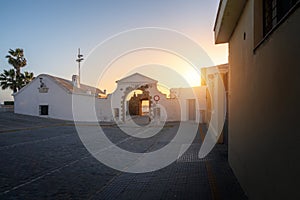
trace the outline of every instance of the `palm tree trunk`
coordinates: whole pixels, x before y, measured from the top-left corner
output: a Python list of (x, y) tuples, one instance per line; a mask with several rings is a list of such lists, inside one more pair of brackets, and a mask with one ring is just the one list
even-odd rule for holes
[(20, 77), (21, 71), (20, 73), (20, 68), (16, 68), (16, 73), (17, 77)]

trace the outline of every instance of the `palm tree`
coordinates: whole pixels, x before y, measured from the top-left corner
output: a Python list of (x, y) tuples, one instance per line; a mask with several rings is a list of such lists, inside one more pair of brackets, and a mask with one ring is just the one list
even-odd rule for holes
[(17, 48), (14, 50), (11, 49), (7, 52), (10, 54), (5, 57), (8, 58), (8, 63), (12, 65), (15, 68), (17, 77), (20, 77), (21, 75), (21, 68), (27, 65), (27, 61), (24, 56), (24, 52), (23, 49), (19, 48)]
[(33, 73), (25, 71), (23, 75), (23, 73), (20, 74), (19, 79), (14, 69), (9, 69), (11, 70), (4, 70), (3, 73), (0, 74), (0, 85), (3, 90), (7, 89), (8, 88), (12, 90), (13, 90), (14, 94), (16, 92), (29, 83), (35, 78)]
[(3, 89), (7, 89), (7, 88), (11, 89), (15, 93), (34, 79), (34, 73), (25, 71), (24, 73), (21, 73), (21, 68), (26, 66), (27, 62), (27, 61), (24, 57), (24, 53), (23, 49), (19, 48), (18, 48), (14, 50), (11, 49), (7, 52), (10, 54), (5, 57), (8, 58), (8, 63), (12, 65), (15, 69), (6, 70), (5, 69), (1, 75), (0, 73), (0, 85)]
[(14, 93), (18, 91), (18, 88), (20, 88), (20, 85), (16, 78), (16, 74), (14, 69), (9, 69), (11, 70), (4, 70), (3, 73), (0, 74), (0, 85), (3, 90), (7, 89), (8, 88), (12, 90), (13, 90)]
[(25, 71), (23, 75), (23, 72), (21, 75), (22, 83), (22, 87), (23, 87), (29, 83), (35, 78), (33, 72), (31, 72)]

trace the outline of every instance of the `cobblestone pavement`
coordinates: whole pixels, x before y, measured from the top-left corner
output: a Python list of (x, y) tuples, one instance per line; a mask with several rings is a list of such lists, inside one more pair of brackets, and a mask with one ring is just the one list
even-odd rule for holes
[[(7, 112), (0, 112), (0, 199), (190, 199), (247, 199), (232, 172), (227, 162), (227, 153), (225, 145), (216, 145), (213, 151), (204, 159), (198, 159), (197, 156), (205, 130), (204, 126), (200, 125), (198, 133), (193, 143), (185, 154), (172, 164), (158, 171), (140, 174), (126, 173), (112, 169), (102, 164), (89, 154), (81, 142), (77, 134), (73, 123), (64, 121), (17, 115)], [(102, 127), (109, 139), (123, 149), (135, 152), (142, 152), (163, 147), (176, 133), (179, 123), (167, 123), (165, 127), (158, 135), (145, 139), (134, 138), (124, 134), (115, 124), (106, 124)]]

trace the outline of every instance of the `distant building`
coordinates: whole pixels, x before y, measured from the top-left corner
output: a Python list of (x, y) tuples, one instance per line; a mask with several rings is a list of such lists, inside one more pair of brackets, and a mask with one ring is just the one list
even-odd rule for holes
[(170, 91), (170, 98), (173, 99), (177, 99), (179, 102), (180, 106), (181, 118), (178, 120), (185, 121), (196, 121), (200, 123), (205, 123), (206, 103), (206, 86), (199, 86), (201, 87), (181, 88), (171, 88)]
[(230, 164), (241, 185), (250, 199), (299, 199), (299, 187), (300, 183), (299, 170), (300, 166), (299, 157), (300, 148), (299, 139), (300, 83), (299, 85), (300, 63), (299, 55), (300, 49), (300, 19), (299, 0), (221, 0), (215, 25), (215, 43), (229, 43), (229, 126), (228, 156)]
[[(212, 116), (212, 112), (217, 112), (219, 108), (219, 110), (225, 113), (225, 122), (223, 126), (223, 130), (218, 140), (218, 143), (226, 143), (227, 145), (228, 139), (228, 101), (228, 82), (229, 64), (224, 64), (220, 65), (214, 66), (209, 67), (201, 68), (201, 86), (207, 86), (206, 91), (206, 111), (204, 114), (204, 122), (208, 125), (210, 125), (211, 118)], [(218, 81), (222, 81), (222, 87), (218, 87), (219, 85)], [(224, 104), (223, 106), (220, 104)]]
[(10, 112), (14, 110), (14, 102), (12, 101), (4, 101), (4, 104), (0, 104), (0, 112)]

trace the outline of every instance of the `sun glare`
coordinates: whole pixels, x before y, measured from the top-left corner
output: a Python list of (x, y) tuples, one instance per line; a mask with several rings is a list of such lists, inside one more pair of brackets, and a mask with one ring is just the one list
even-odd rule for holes
[(168, 96), (170, 88), (184, 88), (191, 87), (200, 86), (200, 75), (198, 69), (196, 69), (189, 63), (180, 57), (175, 55), (168, 52), (156, 50), (143, 50), (139, 51), (136, 51), (119, 58), (108, 67), (103, 75), (99, 81), (98, 86), (102, 89), (106, 89), (108, 93), (112, 93), (116, 87), (115, 81), (119, 80), (125, 77), (135, 73), (139, 73), (158, 81), (158, 89)]
[(188, 83), (191, 87), (200, 86), (200, 82), (201, 82), (199, 73), (194, 69), (189, 69), (185, 71), (183, 75), (185, 79), (186, 79)]

